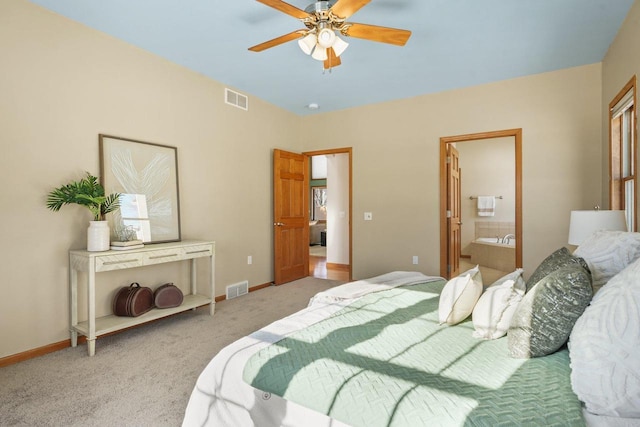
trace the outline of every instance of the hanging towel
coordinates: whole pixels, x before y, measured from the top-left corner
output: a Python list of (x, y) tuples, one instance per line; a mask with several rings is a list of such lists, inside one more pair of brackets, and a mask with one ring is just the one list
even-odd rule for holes
[(477, 206), (478, 216), (494, 216), (495, 212), (495, 200), (496, 200), (495, 196), (478, 196), (478, 201)]

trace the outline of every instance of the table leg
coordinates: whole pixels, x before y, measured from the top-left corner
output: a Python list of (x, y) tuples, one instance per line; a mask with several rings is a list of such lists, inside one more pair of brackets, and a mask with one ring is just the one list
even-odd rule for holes
[[(192, 295), (195, 295), (197, 292), (197, 284), (196, 279), (197, 281), (196, 266), (196, 258), (192, 258), (190, 261), (190, 290)], [(195, 306), (192, 310), (192, 312), (196, 310)]]
[(196, 293), (197, 295), (197, 271), (196, 258), (192, 258), (191, 260), (190, 267), (190, 279), (191, 293), (195, 295)]
[(93, 356), (95, 353), (96, 327), (95, 293), (95, 268), (92, 262), (89, 267), (89, 271), (87, 272), (88, 284), (87, 288), (88, 322), (88, 334), (87, 338), (88, 352), (89, 356)]
[(215, 306), (215, 251), (210, 258), (210, 273), (209, 282), (211, 299), (210, 308), (210, 316), (214, 316)]
[(70, 309), (70, 338), (72, 347), (77, 347), (77, 342), (78, 334), (74, 327), (78, 324), (77, 317), (77, 270), (73, 267), (71, 257), (70, 259), (69, 268), (70, 280), (69, 278), (70, 290), (70, 295), (69, 293), (70, 303), (69, 305)]

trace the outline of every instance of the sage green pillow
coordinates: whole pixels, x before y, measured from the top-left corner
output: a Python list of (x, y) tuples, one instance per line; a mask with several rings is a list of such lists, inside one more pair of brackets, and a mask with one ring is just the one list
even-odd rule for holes
[(564, 266), (572, 264), (577, 264), (589, 271), (589, 268), (585, 260), (579, 257), (572, 255), (566, 247), (561, 247), (543, 260), (526, 282), (526, 292), (532, 289), (536, 283), (554, 271)]
[(532, 289), (524, 296), (513, 315), (507, 335), (510, 356), (516, 358), (527, 358), (544, 356), (553, 353), (566, 343), (574, 325), (589, 304), (593, 294), (590, 272), (578, 263), (570, 263), (554, 271), (536, 283)]

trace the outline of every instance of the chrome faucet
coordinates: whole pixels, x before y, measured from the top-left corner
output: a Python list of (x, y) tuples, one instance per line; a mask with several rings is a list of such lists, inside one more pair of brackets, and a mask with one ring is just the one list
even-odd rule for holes
[(511, 238), (515, 239), (516, 236), (513, 234), (506, 234), (502, 239), (502, 243), (505, 244), (509, 244)]

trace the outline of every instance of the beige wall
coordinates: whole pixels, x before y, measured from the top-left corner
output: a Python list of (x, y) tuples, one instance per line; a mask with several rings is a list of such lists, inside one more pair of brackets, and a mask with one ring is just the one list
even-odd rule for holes
[[(0, 176), (4, 185), (0, 198), (2, 293), (0, 304), (0, 358), (68, 339), (67, 249), (84, 247), (88, 213), (70, 205), (55, 214), (44, 207), (47, 192), (87, 171), (99, 173), (97, 135), (103, 133), (178, 146), (183, 238), (211, 239), (217, 241), (216, 294), (223, 295), (225, 286), (247, 278), (252, 286), (272, 281), (271, 149), (276, 148), (304, 151), (353, 146), (353, 278), (362, 278), (394, 270), (418, 269), (428, 274), (439, 274), (438, 163), (439, 137), (519, 127), (523, 128), (524, 267), (529, 273), (546, 254), (566, 243), (569, 211), (600, 203), (602, 180), (601, 64), (596, 64), (437, 94), (300, 118), (250, 96), (249, 113), (223, 104), (223, 85), (22, 0), (0, 3), (0, 139), (4, 153), (0, 158)], [(99, 312), (108, 312), (108, 301), (116, 288), (135, 280), (155, 284), (174, 280), (183, 285), (187, 275), (186, 266), (104, 274), (98, 284)], [(332, 146), (325, 134), (305, 134), (304, 129), (317, 126), (340, 136)], [(363, 211), (373, 211), (373, 221), (363, 221)], [(420, 265), (411, 265), (412, 255), (419, 255)], [(253, 255), (253, 265), (246, 265), (246, 255)]]
[[(439, 137), (516, 128), (523, 128), (523, 261), (526, 274), (530, 274), (540, 261), (553, 250), (567, 244), (570, 211), (600, 203), (601, 171), (601, 120), (601, 64), (585, 66), (463, 89), (302, 118), (304, 126), (310, 128), (326, 127), (331, 135), (338, 135), (336, 146), (353, 146), (353, 278), (362, 278), (392, 270), (418, 270), (434, 275), (439, 274)], [(325, 148), (327, 136), (316, 132), (305, 139), (305, 150)], [(363, 221), (364, 211), (373, 212), (373, 221)], [(419, 255), (419, 266), (412, 265), (412, 255)]]
[[(224, 104), (222, 84), (22, 0), (0, 2), (0, 139), (0, 176), (3, 187), (0, 197), (1, 274), (0, 323), (0, 357), (13, 354), (68, 339), (67, 250), (85, 247), (89, 212), (77, 206), (65, 206), (57, 214), (45, 208), (46, 194), (53, 188), (80, 177), (85, 170), (99, 175), (98, 133), (103, 133), (178, 147), (182, 235), (184, 239), (209, 239), (217, 241), (217, 295), (223, 295), (226, 285), (247, 279), (251, 286), (267, 283), (273, 279), (272, 254), (271, 152), (274, 147), (289, 149), (297, 147), (298, 117), (250, 96), (248, 112)], [(187, 265), (167, 265), (157, 268), (100, 275), (97, 300), (99, 314), (109, 311), (110, 298), (116, 288), (134, 281), (154, 286), (170, 280), (185, 287), (188, 276)], [(253, 265), (247, 265), (247, 255), (253, 256)]]
[[(640, 0), (636, 0), (632, 6), (622, 26), (610, 47), (603, 61), (602, 72), (602, 96), (603, 100), (602, 117), (602, 168), (604, 172), (602, 176), (603, 206), (609, 206), (608, 157), (609, 150), (608, 145), (608, 134), (609, 130), (608, 117), (608, 105), (634, 75), (640, 77), (640, 32)], [(636, 85), (637, 96), (640, 92)], [(640, 79), (636, 84), (640, 84)], [(638, 108), (636, 106), (636, 115)]]

